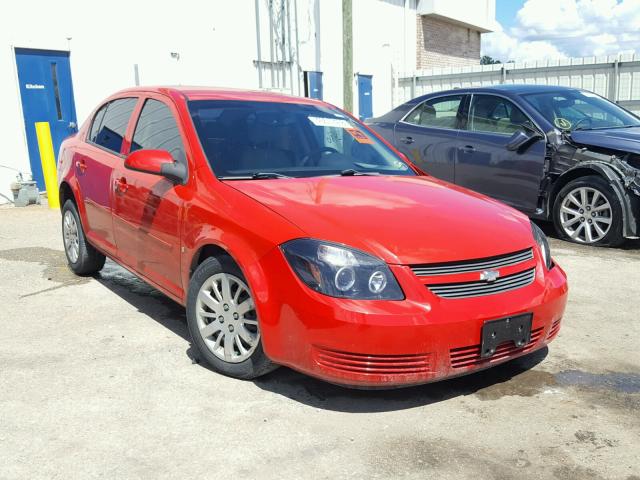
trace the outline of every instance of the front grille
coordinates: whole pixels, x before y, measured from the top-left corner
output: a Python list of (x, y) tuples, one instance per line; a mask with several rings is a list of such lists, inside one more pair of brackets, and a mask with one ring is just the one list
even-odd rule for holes
[(479, 366), (490, 362), (507, 358), (516, 353), (530, 351), (542, 336), (544, 328), (540, 327), (531, 331), (531, 340), (525, 347), (516, 347), (513, 342), (504, 343), (498, 346), (495, 353), (491, 357), (485, 358), (481, 358), (481, 345), (476, 345), (451, 349), (450, 354), (451, 366), (454, 368), (461, 368), (466, 367)]
[(501, 293), (520, 288), (529, 285), (534, 281), (535, 275), (535, 267), (527, 270), (499, 278), (493, 282), (479, 281), (427, 285), (427, 288), (436, 295), (445, 298), (457, 299), (489, 295)]
[(553, 323), (551, 327), (547, 336), (548, 340), (554, 337), (559, 332), (560, 328), (561, 319), (556, 319)]
[(480, 259), (457, 262), (451, 262), (423, 265), (417, 265), (411, 266), (412, 271), (418, 276), (432, 276), (465, 273), (490, 269), (494, 269), (509, 266), (524, 262), (533, 258), (533, 250), (531, 248), (504, 255)]
[(341, 352), (318, 347), (315, 347), (315, 359), (318, 364), (327, 368), (340, 371), (364, 374), (382, 374), (386, 375), (399, 374), (423, 374), (429, 372), (429, 354), (389, 355), (376, 355)]

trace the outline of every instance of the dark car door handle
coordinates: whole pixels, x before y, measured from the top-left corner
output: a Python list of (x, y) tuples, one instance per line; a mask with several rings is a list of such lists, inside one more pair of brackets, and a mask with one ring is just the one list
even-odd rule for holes
[(75, 163), (76, 168), (81, 172), (79, 173), (84, 173), (87, 167), (84, 159), (80, 159), (82, 160), (77, 160)]
[(460, 149), (465, 153), (471, 153), (475, 151), (475, 149), (473, 146), (469, 145), (466, 145)]
[(400, 141), (406, 144), (411, 144), (415, 141), (414, 140), (411, 136), (401, 137)]

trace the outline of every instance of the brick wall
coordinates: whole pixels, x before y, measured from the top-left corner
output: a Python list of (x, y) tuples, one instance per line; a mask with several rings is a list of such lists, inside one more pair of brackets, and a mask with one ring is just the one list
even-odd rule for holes
[(480, 60), (480, 32), (461, 26), (446, 21), (429, 15), (417, 15), (417, 48), (416, 69), (424, 69), (436, 67), (478, 65)]

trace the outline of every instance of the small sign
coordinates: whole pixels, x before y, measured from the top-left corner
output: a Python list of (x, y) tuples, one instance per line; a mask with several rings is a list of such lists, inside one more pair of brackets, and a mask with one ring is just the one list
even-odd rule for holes
[(373, 140), (367, 136), (361, 131), (355, 128), (349, 128), (345, 130), (359, 143), (368, 144), (373, 144)]
[(37, 89), (42, 90), (40, 89), (45, 89), (45, 86), (41, 84), (36, 84), (28, 83), (24, 85), (26, 89)]

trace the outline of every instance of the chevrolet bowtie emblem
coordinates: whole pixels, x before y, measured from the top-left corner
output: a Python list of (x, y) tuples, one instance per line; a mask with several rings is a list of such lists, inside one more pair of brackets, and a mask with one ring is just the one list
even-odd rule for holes
[(481, 281), (485, 281), (489, 283), (496, 281), (499, 277), (500, 275), (498, 271), (494, 270), (485, 270), (480, 273), (480, 279)]

